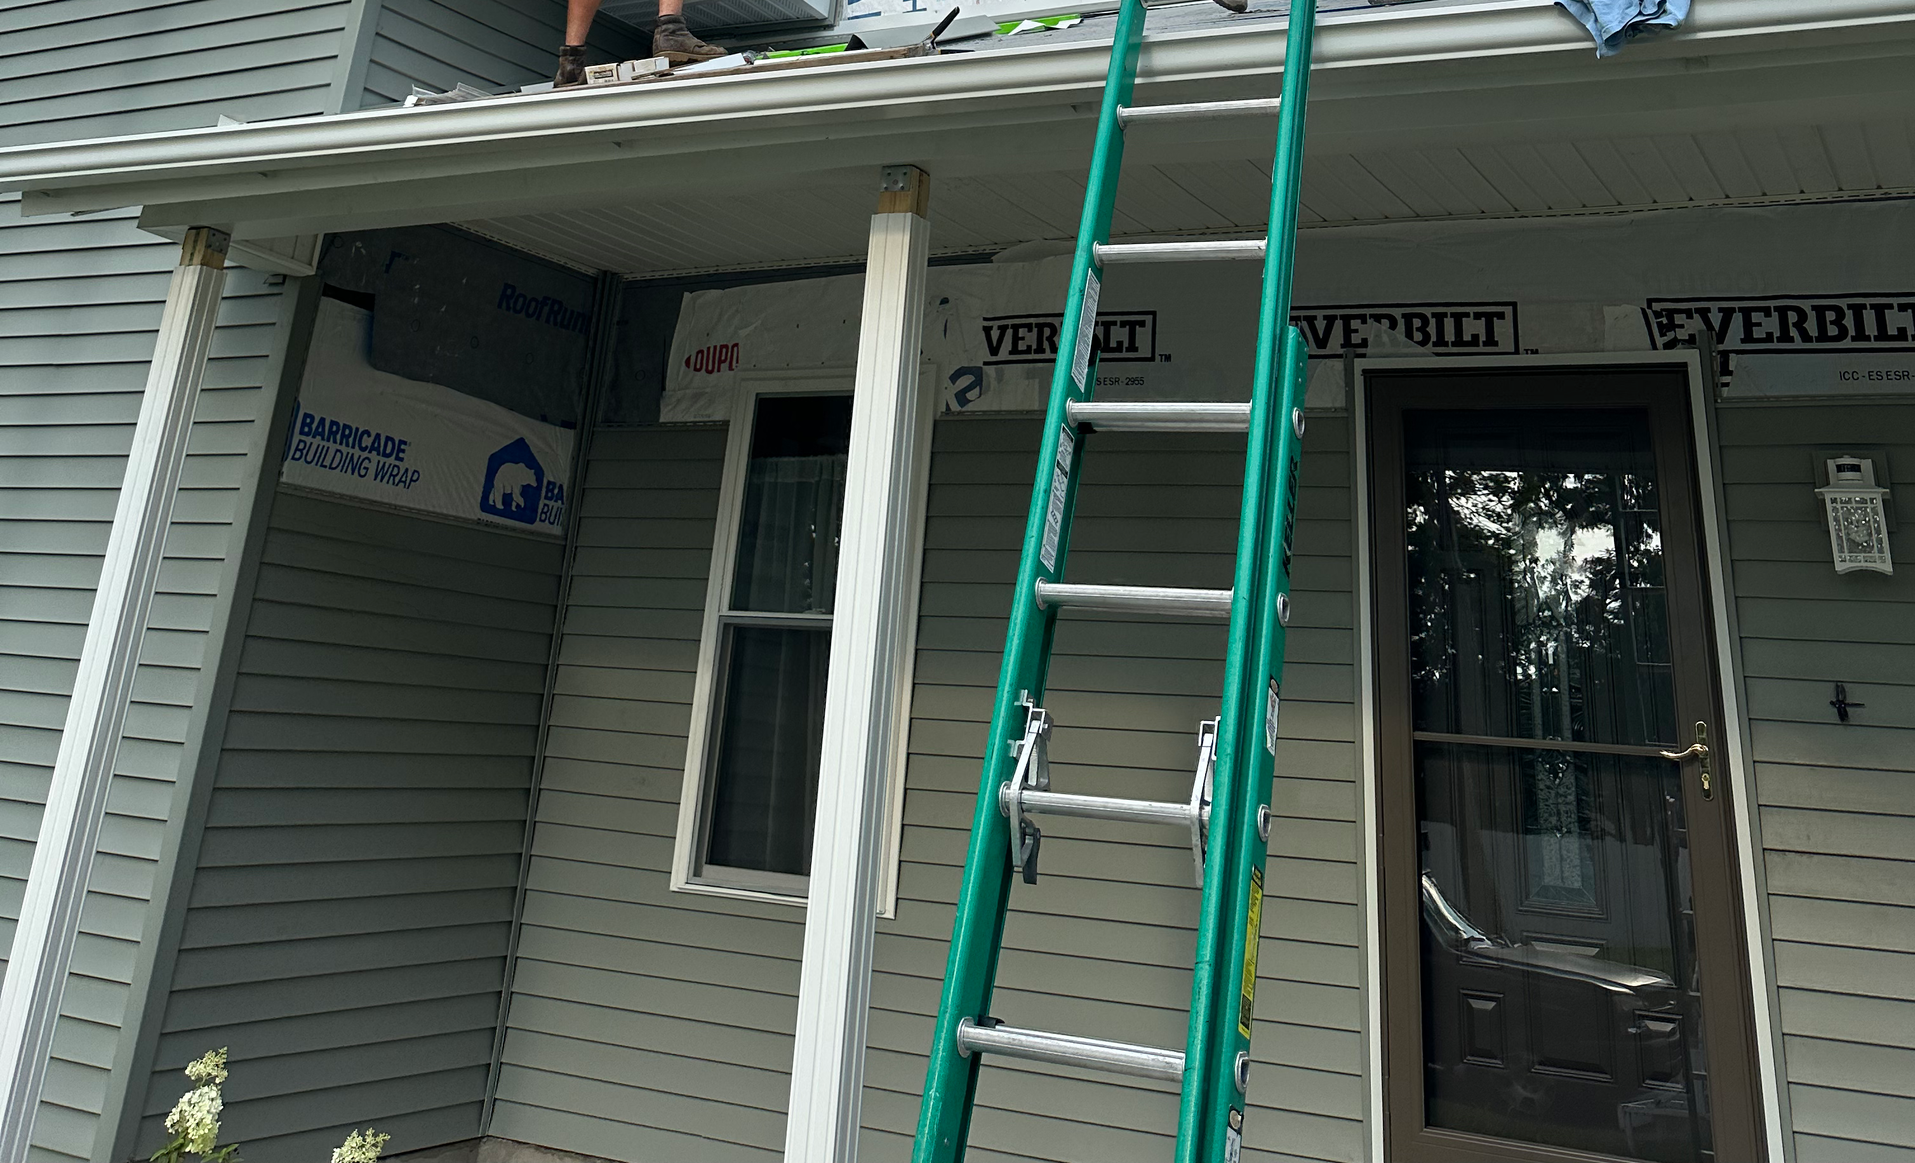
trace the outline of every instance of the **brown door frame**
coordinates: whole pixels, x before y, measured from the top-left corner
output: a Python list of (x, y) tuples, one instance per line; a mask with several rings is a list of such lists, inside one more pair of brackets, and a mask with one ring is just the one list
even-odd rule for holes
[(1718, 666), (1690, 402), (1691, 378), (1687, 363), (1531, 364), (1516, 366), (1365, 368), (1364, 391), (1355, 403), (1366, 411), (1364, 460), (1371, 503), (1372, 606), (1380, 936), (1384, 1148), (1394, 1163), (1507, 1160), (1511, 1163), (1602, 1163), (1615, 1157), (1428, 1128), (1425, 1122), (1414, 782), (1410, 764), (1406, 551), (1398, 514), (1404, 511), (1402, 411), (1411, 407), (1460, 409), (1640, 407), (1649, 413), (1666, 530), (1684, 529), (1689, 536), (1665, 538), (1665, 572), (1682, 583), (1669, 588), (1672, 657), (1676, 663), (1679, 722), (1707, 721), (1714, 750), (1715, 798), (1703, 800), (1694, 764), (1684, 765), (1683, 784), (1694, 875), (1697, 957), (1704, 980), (1703, 1013), (1716, 1156), (1723, 1161), (1767, 1159), (1754, 1018), (1754, 985), (1748, 960), (1736, 838), (1736, 790), (1723, 744), (1740, 725), (1726, 721)]

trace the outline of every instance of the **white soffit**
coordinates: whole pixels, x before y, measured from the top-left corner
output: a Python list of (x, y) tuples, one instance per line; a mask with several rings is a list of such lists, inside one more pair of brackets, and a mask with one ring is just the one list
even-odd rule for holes
[[(1906, 194), (1915, 193), (1915, 119), (1720, 132), (1310, 156), (1305, 167), (1302, 219), (1306, 228), (1435, 218), (1450, 220)], [(872, 200), (869, 184), (843, 184), (786, 191), (468, 221), (463, 225), (499, 240), (583, 268), (646, 275), (861, 260)], [(1113, 232), (1126, 236), (1194, 236), (1262, 230), (1269, 200), (1268, 159), (1261, 157), (1126, 167)], [(990, 251), (1033, 239), (1068, 239), (1075, 234), (1084, 186), (1075, 171), (932, 179), (932, 248), (941, 255)]]
[[(859, 254), (877, 165), (912, 162), (933, 173), (934, 247), (947, 252), (1071, 234), (1108, 47), (1088, 42), (305, 119), (0, 150), (0, 188), (21, 188), (24, 214), (142, 205), (148, 229), (230, 222), (239, 241), (427, 222), (460, 221), (583, 265), (645, 272), (791, 263)], [(1318, 28), (1305, 220), (1320, 223), (1572, 211), (1906, 188), (1908, 126), (1915, 117), (1915, 7), (1906, 0), (1708, 0), (1681, 30), (1597, 62), (1585, 31), (1550, 0), (1470, 0), (1329, 13)], [(1124, 234), (1223, 231), (1260, 225), (1270, 131), (1244, 125), (1134, 135), (1118, 227)], [(1155, 33), (1146, 43), (1138, 90), (1141, 103), (1268, 94), (1281, 75), (1284, 21), (1252, 18), (1224, 29)]]

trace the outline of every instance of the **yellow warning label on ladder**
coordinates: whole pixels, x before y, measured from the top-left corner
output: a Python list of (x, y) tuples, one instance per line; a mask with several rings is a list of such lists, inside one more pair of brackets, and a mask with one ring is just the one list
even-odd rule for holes
[(1260, 918), (1263, 893), (1263, 876), (1261, 870), (1252, 869), (1248, 913), (1246, 921), (1245, 948), (1238, 1027), (1241, 1036), (1251, 1038), (1260, 927)]

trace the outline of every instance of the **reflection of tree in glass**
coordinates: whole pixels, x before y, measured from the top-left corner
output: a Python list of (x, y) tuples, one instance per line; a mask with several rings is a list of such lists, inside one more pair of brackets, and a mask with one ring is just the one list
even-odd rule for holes
[(1644, 740), (1643, 715), (1657, 700), (1643, 698), (1638, 664), (1650, 662), (1632, 630), (1639, 603), (1632, 589), (1661, 582), (1653, 512), (1624, 506), (1654, 501), (1642, 480), (1624, 472), (1567, 472), (1464, 468), (1427, 468), (1410, 472), (1407, 482), (1413, 660), (1420, 729), (1569, 740)]

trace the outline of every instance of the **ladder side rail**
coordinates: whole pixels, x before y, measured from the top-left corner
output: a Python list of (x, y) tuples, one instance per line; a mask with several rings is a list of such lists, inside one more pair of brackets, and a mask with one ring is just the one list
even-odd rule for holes
[(1270, 476), (1274, 428), (1279, 422), (1273, 382), (1266, 375), (1253, 384), (1245, 457), (1245, 474), (1233, 579), (1229, 636), (1221, 693), (1212, 782), (1212, 801), (1192, 973), (1191, 1002), (1180, 1103), (1177, 1159), (1185, 1163), (1218, 1060), (1213, 1047), (1215, 1024), (1207, 1020), (1218, 982), (1227, 975), (1218, 959), (1223, 943), (1219, 929), (1227, 915), (1221, 909), (1229, 876), (1228, 839), (1236, 832), (1232, 815), (1241, 797), (1238, 793), (1240, 758), (1246, 751), (1250, 675), (1255, 663), (1257, 598), (1260, 591), (1271, 487)]
[[(1125, 144), (1117, 110), (1130, 101), (1147, 13), (1142, 0), (1124, 0), (1116, 25), (1066, 303), (1008, 633), (962, 881), (913, 1152), (914, 1163), (959, 1163), (964, 1158), (980, 1057), (960, 1054), (957, 1036), (958, 1021), (985, 1019), (992, 995), (1012, 873), (1008, 851), (1008, 822), (999, 809), (999, 790), (1015, 769), (1012, 745), (1021, 738), (1025, 721), (1020, 699), (1042, 700), (1056, 613), (1036, 605), (1036, 581), (1055, 581), (1063, 574), (1083, 444), (1070, 425), (1071, 448), (1060, 465), (1058, 451), (1065, 437), (1069, 401), (1090, 399), (1097, 378), (1093, 327), (1083, 325), (1087, 309), (1094, 324), (1096, 303), (1084, 301), (1103, 278), (1093, 249), (1108, 239)], [(1043, 561), (1048, 526), (1059, 521), (1050, 562)], [(1062, 483), (1055, 480), (1053, 465), (1064, 472)]]
[(1268, 843), (1261, 824), (1271, 799), (1288, 619), (1279, 613), (1288, 601), (1300, 469), (1302, 417), (1308, 374), (1308, 350), (1300, 331), (1290, 326), (1285, 339), (1273, 483), (1275, 495), (1266, 515), (1270, 522), (1262, 589), (1258, 603), (1261, 612), (1252, 678), (1256, 710), (1244, 753), (1243, 776), (1236, 789), (1240, 799), (1231, 817), (1232, 835), (1225, 837), (1226, 891), (1219, 957), (1227, 987), (1217, 991), (1210, 1017), (1214, 1063), (1197, 1136), (1200, 1161), (1229, 1159), (1228, 1143), (1234, 1131), (1240, 1145), (1247, 1095), (1248, 1052), (1251, 1040)]
[[(1216, 1096), (1236, 1093), (1234, 1034), (1241, 1002), (1238, 988), (1222, 988), (1223, 981), (1240, 987), (1242, 936), (1249, 905), (1249, 871), (1238, 848), (1247, 829), (1254, 837), (1257, 793), (1254, 764), (1261, 747), (1261, 713), (1265, 692), (1251, 687), (1244, 670), (1226, 669), (1213, 821), (1212, 859), (1206, 871), (1193, 976), (1186, 1070), (1180, 1103), (1176, 1163), (1213, 1163), (1224, 1158), (1224, 1139), (1213, 1130)], [(1252, 391), (1253, 419), (1248, 456), (1269, 458), (1272, 448), (1296, 448), (1289, 408), (1302, 408), (1302, 383), (1297, 384), (1296, 398), (1276, 414), (1276, 430), (1255, 427), (1259, 402), (1276, 412), (1276, 397), (1289, 379), (1283, 358), (1288, 337), (1308, 86), (1317, 0), (1295, 0), (1289, 15), (1267, 230)], [(1266, 471), (1246, 482), (1244, 528), (1240, 534), (1238, 573), (1253, 570), (1259, 584), (1237, 594), (1252, 601), (1255, 614), (1248, 624), (1257, 643), (1276, 620), (1273, 595), (1265, 595), (1263, 560), (1272, 549), (1286, 563), (1287, 549), (1265, 543), (1265, 527), (1286, 491), (1282, 477)], [(1257, 502), (1257, 531), (1250, 530), (1252, 498)], [(1232, 661), (1240, 650), (1233, 632)]]

